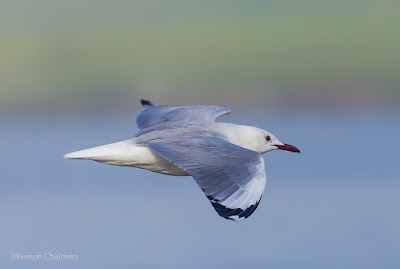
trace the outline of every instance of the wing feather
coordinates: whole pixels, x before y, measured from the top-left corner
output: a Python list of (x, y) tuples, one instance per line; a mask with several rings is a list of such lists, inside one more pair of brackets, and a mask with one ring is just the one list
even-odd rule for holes
[(178, 107), (170, 106), (157, 106), (146, 100), (143, 101), (148, 102), (143, 106), (145, 107), (139, 115), (137, 116), (136, 121), (138, 128), (141, 130), (157, 125), (173, 122), (198, 123), (210, 123), (214, 122), (216, 118), (222, 115), (230, 113), (230, 110), (224, 107), (216, 106), (176, 106)]
[(264, 161), (262, 157), (259, 153), (242, 148), (232, 144), (221, 138), (211, 137), (193, 136), (195, 137), (184, 137), (177, 139), (167, 139), (154, 143), (146, 144), (149, 148), (187, 172), (192, 175), (195, 180), (203, 191), (219, 215), (227, 219), (235, 220), (249, 217), (254, 211), (257, 208), (266, 184), (266, 176), (264, 168)]

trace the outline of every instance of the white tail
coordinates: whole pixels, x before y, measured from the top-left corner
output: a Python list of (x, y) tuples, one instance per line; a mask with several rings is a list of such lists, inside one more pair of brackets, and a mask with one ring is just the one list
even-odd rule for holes
[(131, 158), (134, 153), (136, 146), (131, 139), (127, 140), (114, 143), (96, 147), (82, 150), (74, 152), (64, 155), (64, 159), (83, 159), (92, 160), (96, 161), (109, 163), (110, 161), (114, 161), (118, 159), (118, 161), (123, 161), (127, 159), (131, 159)]

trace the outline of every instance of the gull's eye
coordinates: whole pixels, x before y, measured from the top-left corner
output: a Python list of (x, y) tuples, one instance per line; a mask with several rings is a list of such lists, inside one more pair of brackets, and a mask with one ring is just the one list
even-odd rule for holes
[(268, 136), (266, 136), (266, 140), (269, 141), (271, 140), (271, 138), (268, 134)]

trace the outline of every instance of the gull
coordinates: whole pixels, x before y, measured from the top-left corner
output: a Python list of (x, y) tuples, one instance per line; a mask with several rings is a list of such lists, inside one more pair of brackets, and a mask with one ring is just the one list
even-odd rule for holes
[(231, 113), (229, 109), (218, 106), (158, 106), (147, 100), (142, 99), (141, 103), (144, 108), (137, 117), (136, 121), (139, 131), (133, 138), (123, 141), (78, 151), (63, 155), (67, 159), (85, 159), (111, 165), (136, 167), (158, 173), (176, 176), (192, 176), (207, 197), (218, 214), (225, 219), (236, 220), (248, 218), (258, 206), (266, 185), (266, 177), (264, 160), (261, 154), (275, 150), (282, 150), (301, 153), (296, 147), (281, 142), (270, 132), (254, 127), (227, 123), (215, 122), (216, 118), (222, 115)]

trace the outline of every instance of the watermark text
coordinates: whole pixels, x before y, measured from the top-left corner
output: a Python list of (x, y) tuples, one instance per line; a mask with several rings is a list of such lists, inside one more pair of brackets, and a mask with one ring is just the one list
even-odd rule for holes
[(77, 254), (69, 254), (57, 252), (58, 253), (48, 252), (44, 253), (32, 254), (23, 253), (15, 252), (16, 253), (11, 253), (10, 256), (9, 256), (11, 260), (26, 261), (78, 261), (79, 259), (79, 255)]

